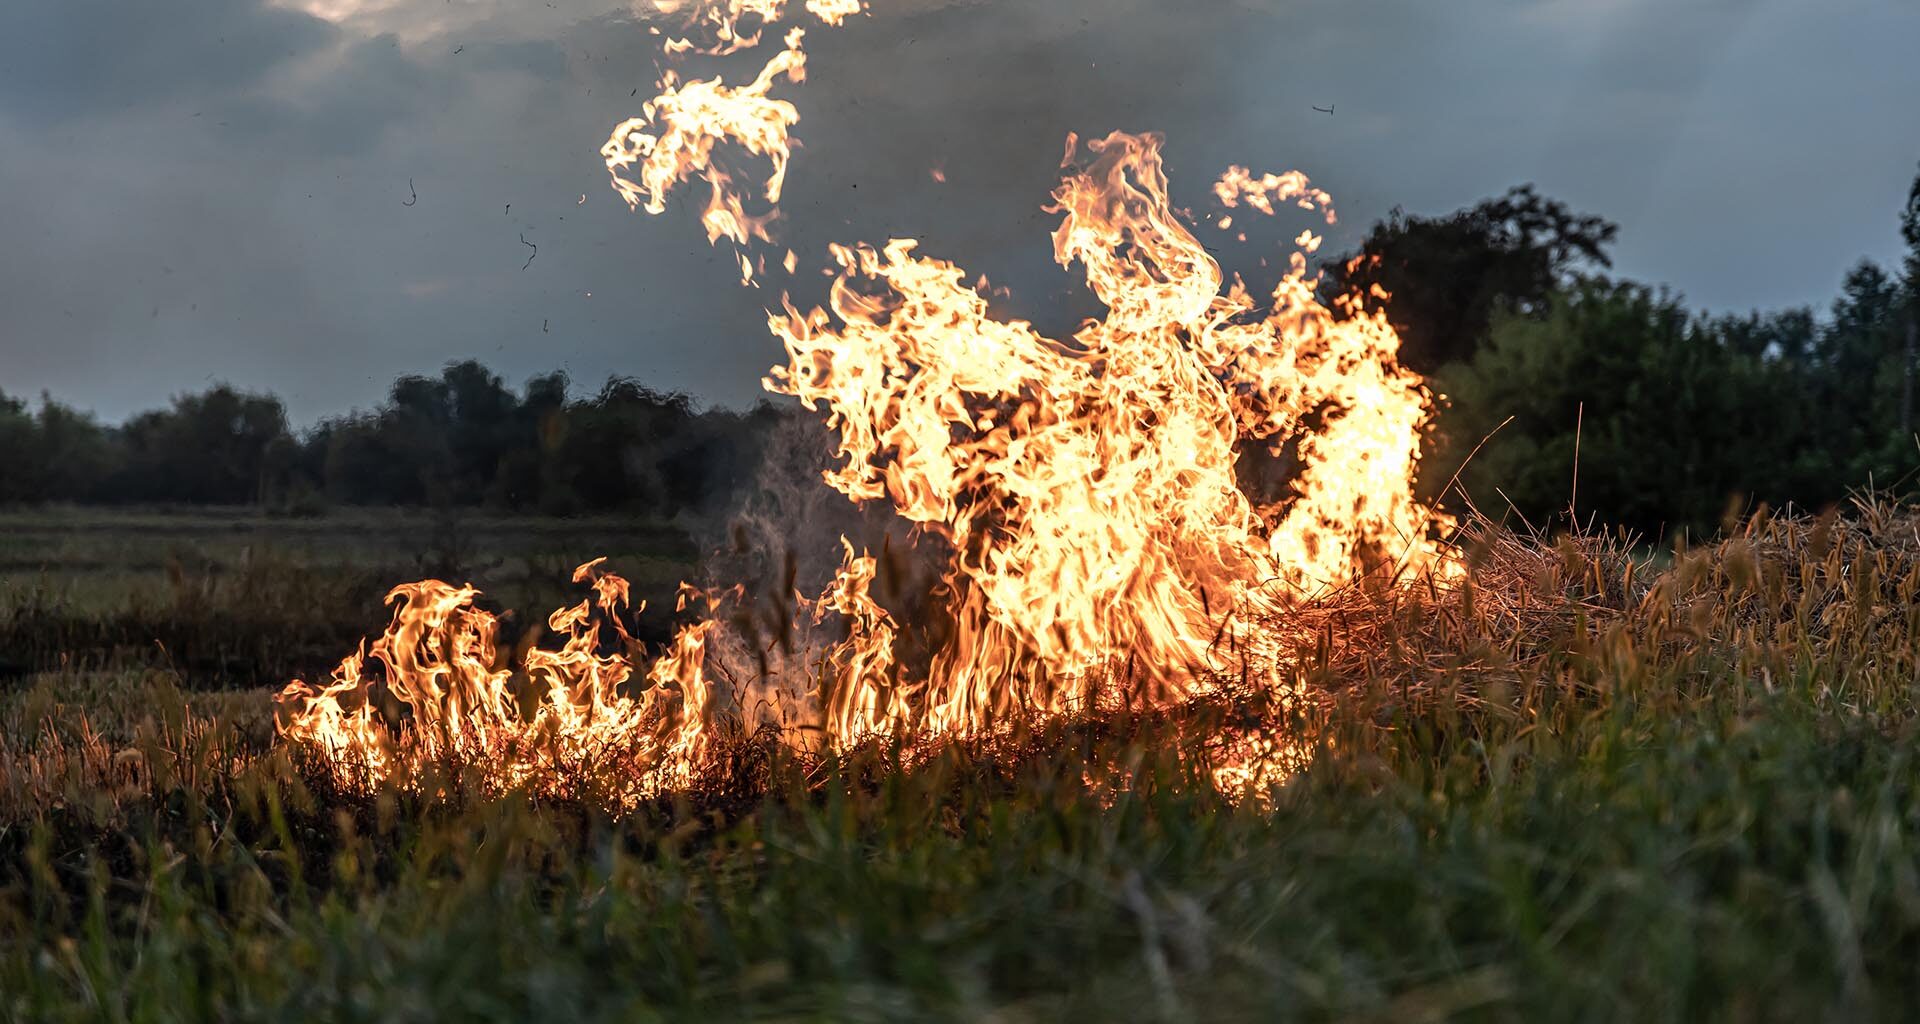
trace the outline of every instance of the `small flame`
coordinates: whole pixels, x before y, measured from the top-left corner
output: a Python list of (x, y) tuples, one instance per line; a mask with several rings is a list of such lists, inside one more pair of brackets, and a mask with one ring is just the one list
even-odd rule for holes
[[(784, 35), (784, 48), (769, 59), (754, 80), (742, 86), (728, 86), (721, 78), (681, 81), (676, 71), (666, 70), (657, 84), (660, 93), (643, 106), (642, 115), (618, 124), (600, 150), (615, 190), (632, 209), (643, 208), (654, 215), (664, 211), (666, 195), (678, 184), (698, 178), (707, 184), (709, 196), (702, 219), (710, 244), (726, 238), (738, 248), (772, 240), (769, 226), (776, 216), (791, 155), (791, 130), (800, 117), (793, 103), (769, 96), (779, 79), (802, 83), (806, 76), (805, 30), (795, 27)], [(668, 56), (692, 53), (719, 56), (759, 47), (763, 30), (786, 17), (787, 0), (713, 0), (692, 9), (688, 22), (709, 29), (716, 42), (704, 47), (685, 37), (669, 38), (662, 46)], [(771, 166), (756, 188), (767, 212), (752, 215), (745, 207), (751, 195), (735, 174), (715, 162), (715, 149), (721, 142), (731, 142)], [(806, 0), (805, 10), (828, 27), (837, 27), (864, 10), (863, 0)], [(739, 256), (743, 284), (754, 281), (754, 270), (743, 252)], [(742, 21), (759, 23), (751, 32), (741, 29)], [(638, 165), (638, 181), (627, 176)]]
[[(779, 78), (802, 82), (805, 75), (804, 31), (796, 28), (787, 35), (786, 48), (769, 60), (751, 84), (730, 88), (721, 79), (681, 81), (670, 71), (661, 79), (661, 93), (645, 105), (643, 116), (625, 121), (617, 127), (601, 150), (615, 190), (630, 206), (656, 214), (664, 212), (666, 195), (676, 184), (697, 178), (708, 184), (709, 198), (702, 219), (710, 244), (725, 238), (741, 248), (754, 240), (771, 241), (768, 225), (776, 213), (750, 214), (745, 207), (746, 196), (733, 175), (714, 161), (717, 144), (727, 140), (770, 162), (772, 168), (758, 189), (769, 207), (779, 202), (791, 154), (789, 130), (799, 117), (792, 103), (768, 97)], [(638, 164), (638, 182), (625, 175)]]
[[(344, 780), (408, 776), (440, 761), (485, 762), (504, 786), (542, 786), (612, 762), (628, 765), (636, 794), (658, 786), (661, 773), (686, 769), (698, 730), (698, 702), (659, 684), (629, 696), (633, 667), (626, 652), (639, 647), (623, 624), (629, 601), (628, 583), (595, 560), (577, 568), (573, 581), (591, 586), (590, 597), (549, 617), (548, 628), (565, 639), (557, 650), (530, 648), (516, 667), (503, 665), (498, 647), (499, 620), (475, 604), (479, 591), (434, 580), (397, 587), (387, 597), (395, 612), (387, 631), (370, 646), (347, 657), (324, 686), (292, 681), (277, 698), (281, 734), (324, 752)], [(657, 662), (652, 682), (663, 684), (668, 658)], [(395, 705), (395, 715), (381, 713), (382, 695)], [(660, 727), (674, 721), (688, 723), (682, 728)]]

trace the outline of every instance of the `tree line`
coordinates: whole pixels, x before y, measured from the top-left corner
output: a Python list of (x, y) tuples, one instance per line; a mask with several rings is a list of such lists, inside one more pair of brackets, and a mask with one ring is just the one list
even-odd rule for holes
[(402, 376), (378, 408), (325, 420), (309, 431), (295, 433), (278, 398), (222, 386), (174, 398), (169, 408), (139, 414), (121, 426), (109, 426), (46, 396), (36, 408), (0, 394), (0, 503), (62, 502), (115, 504), (259, 505), (297, 512), (328, 505), (471, 506), (551, 514), (622, 511), (662, 516), (701, 511), (741, 487), (758, 464), (760, 443), (779, 414), (766, 404), (747, 412), (697, 408), (685, 394), (658, 391), (630, 378), (611, 378), (596, 394), (572, 395), (565, 374), (535, 376), (517, 393), (478, 361), (450, 363), (439, 376)]
[(1908, 252), (1892, 270), (1864, 259), (1845, 274), (1840, 292), (1823, 313), (1807, 307), (1735, 316), (1697, 314), (1664, 288), (1611, 278), (1608, 251), (1618, 228), (1600, 218), (1575, 213), (1525, 187), (1445, 217), (1390, 216), (1326, 276), (1330, 292), (1378, 285), (1392, 296), (1384, 309), (1403, 339), (1402, 358), (1446, 398), (1422, 465), (1422, 489), (1428, 498), (1545, 528), (1576, 518), (1629, 528), (1648, 539), (1707, 535), (1761, 506), (1824, 510), (1865, 489), (1911, 493), (1920, 468), (1920, 411), (1915, 408), (1920, 339), (1920, 176), (1898, 216)]
[[(1709, 532), (1760, 503), (1816, 509), (1839, 503), (1857, 488), (1910, 488), (1920, 464), (1916, 400), (1916, 334), (1920, 332), (1920, 177), (1899, 217), (1908, 252), (1898, 268), (1863, 261), (1848, 272), (1831, 306), (1732, 316), (1698, 315), (1667, 290), (1605, 276), (1617, 227), (1522, 187), (1450, 215), (1420, 218), (1395, 211), (1325, 273), (1328, 294), (1381, 287), (1392, 297), (1384, 308), (1403, 338), (1402, 358), (1446, 397), (1421, 468), (1428, 498), (1544, 526), (1575, 516), (1633, 529), (1650, 539)], [(662, 516), (716, 509), (746, 484), (782, 411), (764, 403), (748, 412), (697, 408), (689, 397), (615, 377), (593, 394), (574, 395), (564, 374), (536, 376), (516, 392), (478, 362), (465, 360), (434, 376), (402, 376), (380, 406), (294, 432), (278, 399), (219, 385), (112, 427), (44, 395), (37, 407), (0, 393), (0, 503), (253, 504), (301, 511), (328, 505), (479, 506), (551, 514), (622, 511)]]

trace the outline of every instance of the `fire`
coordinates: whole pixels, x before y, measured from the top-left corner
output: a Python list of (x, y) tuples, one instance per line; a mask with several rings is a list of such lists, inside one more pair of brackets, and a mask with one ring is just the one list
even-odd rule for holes
[[(742, 249), (755, 240), (771, 241), (768, 225), (774, 219), (791, 155), (790, 127), (799, 119), (793, 103), (767, 95), (781, 76), (797, 83), (805, 78), (804, 30), (795, 28), (786, 36), (786, 48), (770, 59), (750, 84), (731, 88), (719, 79), (680, 82), (671, 71), (660, 81), (662, 92), (645, 106), (643, 116), (620, 124), (601, 151), (615, 188), (631, 208), (644, 207), (650, 214), (664, 212), (666, 196), (675, 185), (698, 177), (708, 185), (709, 197), (702, 219), (710, 244), (726, 238), (735, 244), (744, 283), (752, 279), (752, 266)], [(759, 188), (769, 212), (754, 214), (745, 209), (746, 196), (732, 175), (715, 162), (715, 148), (727, 140), (771, 162), (771, 171)], [(637, 163), (641, 180), (634, 182), (623, 175)]]
[[(375, 777), (403, 777), (431, 757), (487, 758), (505, 784), (540, 784), (559, 768), (617, 757), (640, 793), (684, 779), (720, 722), (822, 736), (835, 749), (877, 734), (923, 738), (974, 733), (1011, 718), (1128, 705), (1168, 706), (1212, 691), (1225, 674), (1279, 691), (1291, 686), (1284, 623), (1291, 611), (1341, 585), (1457, 571), (1438, 534), (1448, 524), (1414, 498), (1412, 484), (1432, 401), (1419, 376), (1397, 364), (1398, 339), (1380, 311), (1353, 297), (1322, 305), (1307, 260), (1321, 239), (1302, 231), (1286, 272), (1262, 301), (1223, 269), (1172, 205), (1159, 135), (1116, 133), (1084, 143), (1068, 137), (1063, 179), (1047, 209), (1061, 218), (1052, 240), (1057, 263), (1079, 272), (1107, 312), (1065, 339), (989, 315), (987, 285), (907, 239), (831, 248), (835, 268), (827, 308), (802, 311), (785, 298), (768, 323), (787, 355), (764, 385), (821, 413), (837, 435), (837, 464), (824, 481), (854, 502), (882, 501), (949, 554), (940, 588), (954, 629), (927, 666), (907, 667), (895, 655), (903, 626), (871, 595), (879, 563), (846, 540), (837, 576), (815, 600), (799, 599), (795, 622), (818, 642), (772, 661), (725, 616), (737, 593), (683, 589), (682, 606), (706, 606), (639, 679), (623, 625), (626, 585), (591, 562), (577, 576), (595, 595), (549, 621), (567, 641), (559, 651), (531, 650), (517, 669), (496, 667), (495, 620), (473, 606), (475, 591), (430, 581), (394, 591), (395, 622), (367, 654), (350, 657), (325, 687), (294, 683), (283, 695), (283, 732)], [(769, 242), (800, 116), (772, 87), (805, 79), (804, 30), (793, 28), (751, 84), (663, 76), (643, 115), (618, 125), (602, 150), (615, 189), (631, 206), (659, 214), (676, 186), (704, 183), (707, 237), (735, 245), (744, 281), (753, 280), (752, 246)], [(1289, 204), (1335, 222), (1330, 198), (1297, 172), (1259, 175), (1234, 166), (1213, 185), (1220, 206), (1272, 216)], [(669, 42), (669, 52), (746, 49), (788, 13), (782, 0), (726, 0), (695, 11), (717, 43)], [(1235, 467), (1253, 446), (1292, 460), (1291, 494), (1264, 506), (1243, 492)], [(1221, 780), (1268, 780), (1294, 749), (1284, 736), (1252, 739)], [(394, 726), (374, 710), (366, 660), (383, 664), (385, 689), (408, 713)], [(829, 26), (860, 12), (856, 0), (811, 0), (805, 10)], [(723, 167), (736, 149), (766, 163), (759, 177)], [(530, 712), (514, 687), (532, 686)]]
[[(986, 298), (955, 264), (919, 255), (914, 240), (833, 250), (840, 267), (827, 310), (785, 310), (770, 322), (790, 356), (767, 386), (824, 412), (839, 432), (842, 464), (826, 481), (855, 501), (888, 499), (898, 514), (946, 540), (956, 553), (945, 582), (958, 601), (961, 635), (920, 687), (897, 688), (886, 725), (961, 731), (989, 716), (1024, 709), (1066, 711), (1096, 705), (1116, 663), (1134, 662), (1130, 685), (1158, 703), (1185, 699), (1227, 663), (1263, 646), (1271, 621), (1301, 601), (1385, 565), (1429, 569), (1442, 561), (1429, 512), (1413, 500), (1410, 484), (1430, 403), (1418, 377), (1392, 361), (1398, 339), (1378, 314), (1338, 319), (1315, 299), (1303, 254), (1275, 290), (1265, 318), (1239, 283), (1224, 292), (1220, 266), (1171, 211), (1157, 137), (1115, 134), (1085, 146), (1089, 159), (1054, 192), (1054, 255), (1063, 266), (1079, 265), (1109, 313), (1064, 342), (989, 316)], [(1255, 509), (1234, 476), (1241, 444), (1297, 444), (1299, 497), (1275, 509)], [(1258, 208), (1276, 194), (1314, 198), (1297, 176), (1244, 184)]]
[[(342, 778), (352, 781), (409, 776), (440, 762), (485, 762), (504, 788), (573, 778), (611, 760), (638, 766), (684, 765), (701, 723), (696, 715), (679, 715), (680, 728), (663, 728), (661, 687), (626, 695), (634, 670), (626, 652), (638, 646), (621, 622), (628, 605), (628, 584), (595, 561), (578, 567), (573, 579), (592, 588), (585, 601), (552, 614), (547, 627), (566, 639), (558, 650), (529, 649), (516, 667), (501, 664), (498, 618), (474, 604), (479, 591), (433, 580), (397, 587), (387, 596), (396, 613), (387, 631), (369, 647), (346, 658), (324, 686), (295, 681), (279, 695), (281, 734), (326, 753)], [(381, 714), (382, 696), (399, 708), (396, 715)], [(608, 638), (619, 646), (604, 651)]]

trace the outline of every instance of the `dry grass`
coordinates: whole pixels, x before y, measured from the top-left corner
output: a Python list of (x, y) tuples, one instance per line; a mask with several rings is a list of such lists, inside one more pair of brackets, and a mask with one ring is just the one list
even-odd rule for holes
[[(1628, 539), (1594, 532), (1545, 539), (1476, 521), (1464, 531), (1469, 573), (1457, 583), (1407, 582), (1386, 590), (1347, 588), (1272, 626), (1294, 637), (1297, 692), (1256, 692), (1223, 675), (1217, 692), (1174, 711), (1109, 713), (1075, 720), (1048, 718), (1009, 723), (989, 737), (949, 745), (970, 760), (1021, 762), (1073, 741), (1120, 745), (1148, 731), (1208, 767), (1246, 735), (1291, 732), (1305, 737), (1342, 735), (1351, 748), (1374, 722), (1389, 730), (1408, 717), (1468, 712), (1477, 732), (1560, 726), (1620, 693), (1676, 701), (1725, 697), (1702, 689), (1730, 673), (1770, 692), (1793, 680), (1820, 679), (1815, 696), (1855, 714), (1910, 715), (1913, 682), (1920, 679), (1920, 623), (1920, 510), (1865, 500), (1848, 516), (1755, 518), (1737, 535), (1659, 564)], [(105, 806), (133, 793), (155, 795), (185, 778), (219, 776), (195, 765), (213, 757), (231, 768), (248, 764), (271, 747), (271, 709), (266, 690), (186, 693), (178, 672), (151, 669), (41, 672), (0, 703), (0, 817), (17, 818), (53, 804)], [(721, 742), (707, 774), (724, 788), (765, 772), (747, 766), (778, 746), (762, 735)], [(822, 775), (821, 758), (788, 752), (804, 773)], [(585, 777), (559, 791), (589, 792), (612, 784)], [(890, 745), (880, 737), (849, 757), (875, 758)], [(299, 575), (275, 572), (276, 588), (298, 590)], [(704, 794), (707, 802), (759, 797), (753, 792)], [(894, 749), (889, 756), (908, 765), (929, 753)], [(452, 776), (485, 766), (443, 765)], [(1642, 693), (1649, 681), (1667, 692)]]
[[(409, 789), (343, 793), (318, 766), (270, 749), (264, 693), (200, 694), (164, 668), (43, 673), (0, 699), (0, 999), (7, 1016), (214, 1016), (469, 1017), (896, 1019), (1483, 1017), (1498, 1019), (1862, 1016), (1920, 996), (1920, 855), (1920, 797), (1909, 756), (1920, 673), (1920, 510), (1867, 501), (1844, 517), (1758, 519), (1725, 541), (1663, 559), (1606, 536), (1543, 539), (1476, 527), (1463, 585), (1343, 593), (1295, 617), (1304, 700), (1225, 691), (1172, 712), (1037, 722), (916, 756), (880, 741), (833, 760), (800, 756), (758, 739), (727, 744), (692, 789), (614, 816), (597, 805), (591, 775), (556, 800), (490, 795), (456, 764)], [(1305, 764), (1255, 801), (1211, 786), (1220, 759), (1281, 732), (1301, 742), (1272, 756)]]

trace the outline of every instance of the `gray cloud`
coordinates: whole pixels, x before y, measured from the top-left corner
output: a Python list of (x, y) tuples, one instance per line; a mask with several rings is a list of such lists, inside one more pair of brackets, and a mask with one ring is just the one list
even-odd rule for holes
[(232, 147), (314, 158), (359, 155), (377, 144), (388, 130), (455, 102), (465, 81), (414, 61), (402, 52), (396, 36), (386, 35), (342, 46), (326, 58), (326, 70), (312, 82), (291, 83), (233, 98), (217, 105), (216, 112), (233, 130)]
[[(658, 42), (629, 6), (608, 0), (439, 4), (291, 0), (334, 20), (257, 0), (81, 0), (0, 8), (0, 193), (13, 200), (0, 267), (0, 391), (51, 390), (113, 419), (215, 378), (281, 392), (300, 421), (374, 402), (391, 377), (476, 355), (515, 380), (558, 366), (585, 383), (622, 372), (728, 403), (750, 402), (776, 350), (761, 310), (779, 296), (737, 288), (728, 253), (710, 250), (684, 203), (658, 218), (630, 214), (608, 188), (595, 150), (613, 124), (636, 111), (654, 78)], [(886, 4), (876, 15), (810, 35), (811, 81), (788, 92), (804, 115), (786, 206), (785, 240), (816, 266), (826, 242), (906, 236), (1016, 289), (1008, 311), (1062, 331), (1090, 309), (1050, 258), (1044, 204), (1067, 131), (1164, 130), (1178, 200), (1202, 206), (1208, 180), (1228, 163), (1304, 170), (1336, 195), (1343, 217), (1337, 248), (1392, 206), (1443, 212), (1522, 182), (1623, 223), (1619, 271), (1674, 286), (1717, 309), (1821, 301), (1853, 259), (1896, 255), (1895, 215), (1920, 149), (1908, 99), (1920, 93), (1920, 68), (1903, 51), (1920, 33), (1920, 15), (1893, 0), (1840, 0), (1816, 10), (1793, 0), (1661, 4), (1648, 0), (1467, 0), (1457, 3), (1224, 0), (991, 0)], [(719, 64), (738, 75), (752, 57)]]
[(0, 4), (0, 103), (17, 118), (45, 125), (69, 118), (135, 114), (175, 100), (218, 99), (252, 88), (275, 69), (328, 45), (338, 34), (332, 25), (308, 15), (261, 5), (257, 0), (181, 0), (159, 4), (142, 0), (61, 0), (51, 3)]

